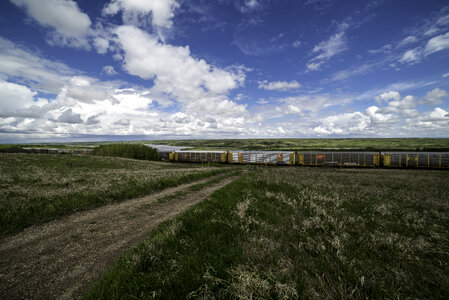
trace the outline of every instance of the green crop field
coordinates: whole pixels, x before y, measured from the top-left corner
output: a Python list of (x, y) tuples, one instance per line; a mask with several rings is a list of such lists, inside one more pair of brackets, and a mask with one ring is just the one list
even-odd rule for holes
[(340, 139), (214, 139), (208, 140), (204, 139), (192, 140), (173, 140), (149, 141), (148, 143), (169, 145), (176, 146), (188, 146), (197, 149), (215, 149), (238, 150), (351, 150), (374, 151), (401, 150), (406, 151), (424, 151), (428, 150), (445, 151), (449, 151), (449, 138), (348, 138), (346, 139), (342, 138)]
[(416, 170), (351, 169), (279, 167), (250, 167), (251, 173), (216, 192), (203, 202), (176, 218), (162, 224), (142, 243), (133, 248), (86, 296), (90, 299), (155, 298), (188, 299), (192, 298), (255, 299), (278, 299), (313, 298), (324, 299), (359, 298), (394, 298), (449, 299), (449, 204), (448, 173), (443, 171)]
[(144, 195), (157, 190), (217, 174), (223, 172), (224, 168), (211, 167), (194, 164), (174, 164), (158, 162), (140, 161), (128, 159), (107, 157), (39, 154), (16, 154), (0, 153), (0, 236), (15, 232), (30, 225), (38, 224), (75, 211), (93, 208), (109, 203)]

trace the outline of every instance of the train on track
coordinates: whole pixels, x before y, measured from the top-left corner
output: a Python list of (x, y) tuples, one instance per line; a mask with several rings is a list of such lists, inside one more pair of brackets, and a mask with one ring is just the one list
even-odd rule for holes
[(181, 162), (210, 162), (236, 164), (282, 165), (311, 166), (361, 167), (411, 168), (433, 168), (440, 169), (449, 168), (449, 152), (354, 152), (312, 151), (193, 151), (183, 151), (159, 152), (161, 160)]
[[(409, 168), (422, 168), (449, 169), (449, 152), (359, 152), (337, 151), (239, 151), (235, 150), (231, 151), (220, 151), (170, 150), (158, 149), (160, 160), (164, 161), (183, 162), (206, 163), (213, 162), (217, 163), (240, 164), (277, 165), (308, 166), (361, 167)], [(93, 154), (93, 149), (68, 149), (46, 148), (22, 148), (23, 152), (32, 153), (64, 154), (85, 155), (89, 155)]]

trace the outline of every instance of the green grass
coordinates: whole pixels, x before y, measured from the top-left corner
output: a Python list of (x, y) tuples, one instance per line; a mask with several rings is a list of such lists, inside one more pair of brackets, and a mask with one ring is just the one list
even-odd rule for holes
[(181, 164), (154, 162), (117, 158), (86, 156), (31, 154), (12, 154), (0, 153), (0, 237), (9, 234), (16, 232), (30, 225), (42, 223), (78, 210), (90, 209), (106, 204), (144, 195), (155, 191), (215, 175), (227, 171), (227, 168), (204, 168), (199, 164)]
[(119, 262), (87, 295), (87, 299), (180, 298), (238, 298), (242, 299), (301, 298), (402, 298), (449, 299), (449, 190), (447, 186), (447, 172), (422, 170), (336, 169), (282, 167), (253, 168), (252, 173), (214, 193), (207, 199), (185, 213), (161, 225), (142, 243), (131, 250)]
[(449, 151), (449, 138), (342, 138), (338, 139), (218, 139), (208, 140), (204, 139), (192, 140), (174, 140), (152, 141), (147, 142), (147, 143), (194, 147), (196, 149), (214, 149), (237, 150), (298, 150), (302, 151), (313, 150), (349, 150), (374, 151)]
[[(184, 140), (165, 140), (143, 141), (115, 142), (99, 142), (77, 143), (53, 144), (31, 144), (25, 146), (34, 147), (75, 148), (97, 147), (102, 145), (119, 144), (141, 144), (145, 143), (170, 145), (177, 146), (188, 146), (197, 149), (238, 150), (297, 150), (301, 151), (314, 150), (348, 150), (371, 151), (449, 151), (449, 138), (347, 138), (325, 139), (311, 139), (291, 138), (289, 139), (206, 139)], [(21, 147), (26, 145), (0, 145), (0, 152), (2, 148)]]

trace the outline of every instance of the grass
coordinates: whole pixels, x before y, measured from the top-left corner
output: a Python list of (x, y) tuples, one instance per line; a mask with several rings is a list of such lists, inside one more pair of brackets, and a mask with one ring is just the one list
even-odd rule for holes
[(147, 142), (147, 143), (194, 147), (196, 149), (213, 149), (236, 150), (297, 150), (301, 151), (314, 150), (343, 150), (366, 151), (449, 151), (449, 138), (341, 138), (337, 139), (218, 139), (208, 140), (204, 139), (192, 140), (174, 140), (152, 141)]
[(75, 211), (94, 208), (106, 204), (144, 195), (155, 191), (215, 175), (227, 171), (227, 168), (202, 168), (200, 164), (182, 164), (142, 161), (118, 158), (86, 156), (32, 154), (14, 154), (0, 153), (0, 237), (16, 232), (28, 226), (48, 221), (63, 215), (69, 214)]
[(102, 145), (119, 144), (140, 144), (147, 143), (194, 147), (194, 149), (238, 150), (297, 150), (301, 151), (316, 150), (343, 150), (366, 151), (449, 151), (449, 138), (347, 138), (325, 139), (317, 139), (285, 138), (283, 139), (206, 139), (184, 140), (165, 140), (143, 141), (111, 142), (68, 143), (62, 144), (0, 145), (0, 152), (5, 148), (13, 148), (25, 146), (34, 147), (75, 148), (97, 147)]
[(177, 298), (230, 298), (251, 299), (284, 298), (426, 298), (449, 299), (449, 190), (447, 186), (447, 173), (443, 171), (413, 170), (298, 168), (294, 167), (252, 168), (252, 173), (215, 192), (207, 199), (185, 213), (159, 226), (145, 241), (129, 251), (119, 262), (87, 295), (88, 299)]

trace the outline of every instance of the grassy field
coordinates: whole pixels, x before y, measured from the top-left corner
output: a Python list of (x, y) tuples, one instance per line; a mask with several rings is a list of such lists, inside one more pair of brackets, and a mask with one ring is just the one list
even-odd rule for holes
[(172, 220), (164, 223), (143, 242), (131, 250), (87, 295), (88, 299), (180, 298), (238, 298), (243, 299), (294, 298), (400, 298), (449, 299), (449, 195), (447, 172), (422, 170), (348, 169), (280, 167), (250, 167), (252, 172), (215, 193), (192, 209)]
[[(194, 147), (196, 149), (213, 149), (236, 150), (351, 150), (374, 151), (425, 151), (429, 150), (434, 151), (449, 151), (449, 138), (341, 138), (337, 139), (207, 139), (185, 140), (163, 140), (122, 142), (128, 144), (132, 143), (137, 144), (144, 143)], [(0, 152), (4, 149), (14, 148), (19, 146), (38, 147), (73, 148), (93, 148), (102, 145), (118, 144), (121, 142), (90, 142), (88, 143), (43, 144), (23, 145), (0, 145)]]
[(394, 150), (413, 151), (433, 150), (444, 151), (449, 151), (449, 138), (362, 138), (350, 138), (346, 139), (239, 139), (189, 140), (175, 140), (153, 141), (147, 143), (171, 145), (174, 146), (188, 146), (197, 149), (204, 149), (249, 150), (345, 150), (380, 151)]
[(38, 224), (75, 211), (93, 208), (109, 203), (144, 195), (154, 191), (214, 175), (226, 171), (226, 166), (221, 168), (198, 164), (178, 164), (132, 160), (119, 158), (87, 156), (32, 154), (12, 154), (0, 153), (0, 237), (17, 231), (30, 225)]

